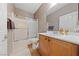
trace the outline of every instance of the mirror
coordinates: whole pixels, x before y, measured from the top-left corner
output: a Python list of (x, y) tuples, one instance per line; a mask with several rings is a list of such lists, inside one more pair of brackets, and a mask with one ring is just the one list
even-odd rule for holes
[[(47, 11), (47, 14), (46, 19), (47, 23), (48, 31), (50, 31), (50, 29), (53, 31), (59, 31), (61, 28), (66, 29), (72, 31), (76, 31), (77, 29), (78, 26), (79, 28), (78, 23), (78, 3), (58, 3), (55, 5)], [(52, 27), (54, 28), (50, 28), (51, 27)], [(75, 14), (75, 12), (76, 12), (76, 13)], [(75, 20), (76, 20), (76, 21), (75, 22)], [(64, 28), (64, 26), (65, 26), (65, 27)], [(75, 27), (74, 28), (74, 26), (75, 26)], [(69, 28), (68, 29), (68, 27), (69, 27)], [(72, 29), (74, 30), (71, 30)]]

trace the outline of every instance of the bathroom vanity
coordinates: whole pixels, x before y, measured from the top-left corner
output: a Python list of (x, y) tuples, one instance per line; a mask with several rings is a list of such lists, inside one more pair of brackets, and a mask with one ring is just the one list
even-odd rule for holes
[(39, 50), (41, 55), (44, 56), (78, 56), (79, 54), (79, 36), (73, 35), (63, 35), (55, 34), (43, 33), (39, 33)]

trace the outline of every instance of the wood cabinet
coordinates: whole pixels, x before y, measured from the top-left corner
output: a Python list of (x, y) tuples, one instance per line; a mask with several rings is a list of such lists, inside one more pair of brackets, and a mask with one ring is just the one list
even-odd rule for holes
[(49, 51), (48, 48), (49, 48), (48, 45), (48, 40), (46, 36), (41, 35), (39, 36), (40, 40), (39, 39), (40, 43), (39, 46), (40, 46), (39, 50), (41, 54), (42, 55), (43, 55), (47, 56), (49, 52), (47, 51)]
[(39, 49), (40, 47), (39, 51), (40, 49), (40, 54), (44, 56), (75, 56), (79, 55), (79, 45), (74, 44), (69, 42), (67, 42), (54, 38), (42, 35), (39, 35), (40, 42), (39, 43)]

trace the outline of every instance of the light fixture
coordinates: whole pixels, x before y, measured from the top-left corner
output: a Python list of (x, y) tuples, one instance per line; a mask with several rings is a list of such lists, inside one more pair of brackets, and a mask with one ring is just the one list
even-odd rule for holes
[(50, 3), (50, 8), (51, 8), (57, 4), (58, 3)]

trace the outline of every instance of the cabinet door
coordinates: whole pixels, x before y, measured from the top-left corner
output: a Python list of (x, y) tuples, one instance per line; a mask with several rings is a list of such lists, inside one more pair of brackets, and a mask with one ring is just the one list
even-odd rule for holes
[(56, 39), (48, 37), (49, 49), (49, 56), (53, 56), (53, 52), (54, 46), (54, 40)]
[(39, 47), (40, 53), (41, 55), (46, 56), (48, 55), (48, 40), (46, 36), (40, 35), (39, 36), (40, 41), (39, 39), (40, 43), (39, 41)]
[(53, 43), (53, 48), (51, 44), (50, 50), (51, 49), (52, 49), (51, 52), (52, 50), (51, 55), (56, 56), (72, 56), (73, 54), (73, 56), (76, 55), (77, 55), (78, 51), (77, 49), (79, 48), (77, 48), (78, 46), (70, 43), (59, 40), (55, 39)]

